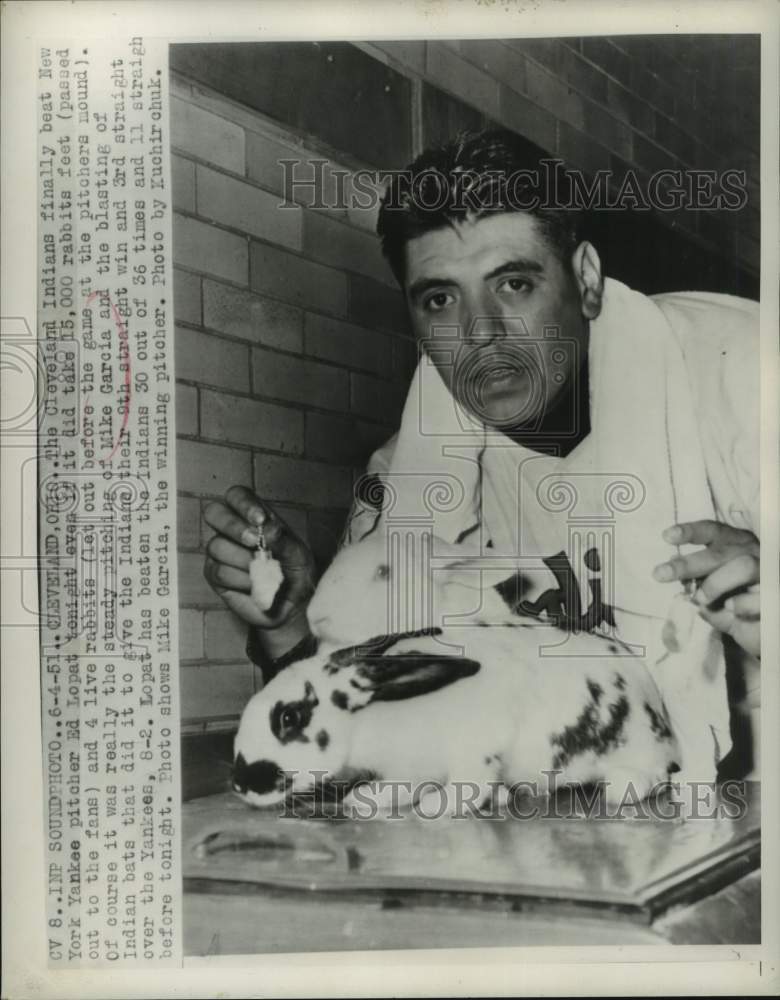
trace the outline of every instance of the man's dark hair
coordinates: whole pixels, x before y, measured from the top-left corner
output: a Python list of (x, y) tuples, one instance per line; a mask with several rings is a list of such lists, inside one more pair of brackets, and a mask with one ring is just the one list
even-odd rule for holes
[(572, 254), (579, 242), (579, 212), (566, 208), (558, 193), (566, 190), (560, 162), (530, 151), (530, 144), (517, 134), (502, 128), (477, 132), (461, 132), (449, 143), (426, 150), (404, 171), (395, 172), (381, 202), (377, 225), (383, 252), (394, 274), (402, 286), (405, 278), (405, 246), (408, 241), (427, 232), (445, 227), (467, 217), (480, 218), (490, 213), (524, 212), (535, 218), (542, 234), (559, 256), (566, 269), (570, 268)]

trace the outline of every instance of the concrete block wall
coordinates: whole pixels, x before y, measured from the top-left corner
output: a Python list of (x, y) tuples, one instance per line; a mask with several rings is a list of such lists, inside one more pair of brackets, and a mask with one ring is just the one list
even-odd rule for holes
[(351, 500), (353, 482), (374, 449), (392, 436), (417, 354), (406, 328), (402, 298), (374, 238), (375, 212), (307, 207), (312, 192), (301, 188), (297, 206), (279, 211), (282, 189), (279, 156), (309, 160), (319, 152), (258, 114), (174, 75), (171, 113), (173, 158), (176, 403), (178, 461), (182, 719), (187, 731), (231, 725), (260, 680), (244, 653), (245, 629), (212, 592), (201, 575), (209, 531), (202, 521), (203, 507), (233, 483), (253, 485), (311, 546), (320, 564), (325, 565), (336, 547)]
[(406, 324), (403, 300), (378, 250), (374, 210), (314, 207), (312, 189), (295, 188), (295, 208), (278, 209), (284, 187), (279, 159), (297, 157), (314, 171), (313, 159), (325, 159), (325, 196), (335, 190), (334, 168), (402, 167), (413, 153), (462, 129), (499, 123), (514, 129), (537, 147), (588, 173), (634, 169), (642, 176), (661, 168), (745, 169), (750, 201), (740, 212), (680, 212), (626, 219), (613, 213), (605, 240), (609, 273), (648, 292), (692, 286), (749, 295), (755, 287), (759, 254), (757, 42), (750, 38), (655, 37), (529, 39), (205, 46), (172, 46), (172, 109), (180, 574), (183, 719), (187, 727), (231, 726), (259, 679), (244, 654), (244, 632), (201, 577), (208, 532), (202, 522), (202, 506), (235, 482), (251, 485), (269, 499), (326, 564), (339, 538), (355, 479), (368, 455), (394, 431), (416, 355)]
[[(730, 277), (735, 263), (749, 275), (758, 275), (760, 259), (759, 135), (760, 51), (758, 36), (621, 36), (609, 38), (462, 40), (427, 42), (376, 42), (361, 44), (362, 49), (421, 82), (424, 102), (430, 87), (464, 105), (450, 114), (446, 134), (451, 134), (453, 125), (469, 127), (493, 121), (514, 129), (548, 153), (589, 174), (608, 169), (618, 182), (629, 166), (645, 181), (651, 172), (666, 169), (745, 170), (749, 203), (737, 212), (691, 211), (655, 213), (654, 219), (726, 263), (714, 281)], [(423, 144), (440, 137), (424, 127)], [(750, 292), (751, 282), (743, 277), (738, 291)], [(447, 119), (439, 113), (436, 125)]]

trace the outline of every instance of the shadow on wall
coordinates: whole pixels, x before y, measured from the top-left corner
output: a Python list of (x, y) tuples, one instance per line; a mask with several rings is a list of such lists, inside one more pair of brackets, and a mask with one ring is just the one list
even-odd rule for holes
[(385, 42), (358, 44), (335, 42), (181, 44), (171, 46), (171, 68), (323, 144), (354, 164), (390, 169), (406, 166), (416, 150), (413, 138), (414, 82), (420, 86), (420, 146), (441, 142), (461, 130), (502, 124), (527, 138), (530, 148), (560, 158), (589, 177), (602, 168), (621, 176), (628, 166), (643, 176), (660, 169), (746, 169), (750, 201), (740, 212), (688, 211), (674, 213), (609, 212), (592, 215), (588, 226), (610, 275), (646, 293), (695, 289), (757, 297), (759, 220), (757, 187), (760, 60), (758, 36), (660, 36), (646, 37)]

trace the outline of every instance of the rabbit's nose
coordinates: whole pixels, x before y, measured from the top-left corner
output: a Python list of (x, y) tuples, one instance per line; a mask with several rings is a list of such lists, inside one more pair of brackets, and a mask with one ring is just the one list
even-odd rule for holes
[(243, 755), (239, 752), (234, 763), (232, 781), (234, 790), (244, 795), (249, 791), (259, 794), (267, 794), (272, 791), (279, 790), (283, 787), (284, 777), (283, 773), (275, 762), (264, 760), (258, 761), (248, 765)]

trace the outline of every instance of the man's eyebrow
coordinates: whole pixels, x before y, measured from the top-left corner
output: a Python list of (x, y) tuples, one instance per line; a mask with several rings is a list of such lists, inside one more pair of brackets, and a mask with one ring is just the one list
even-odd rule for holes
[[(485, 275), (485, 281), (499, 276), (503, 274), (518, 271), (538, 274), (544, 272), (544, 267), (540, 262), (527, 258), (515, 258), (501, 264)], [(418, 298), (427, 291), (434, 288), (456, 287), (457, 283), (454, 279), (431, 277), (417, 280), (409, 287), (409, 296), (413, 299)]]
[(542, 273), (544, 269), (543, 265), (539, 262), (528, 258), (516, 258), (500, 265), (487, 274), (484, 278), (491, 279), (515, 271), (521, 271), (529, 273)]
[(437, 287), (451, 287), (457, 284), (454, 280), (443, 278), (432, 277), (425, 279), (420, 279), (411, 285), (409, 291), (410, 298), (415, 299), (419, 297), (430, 289)]

